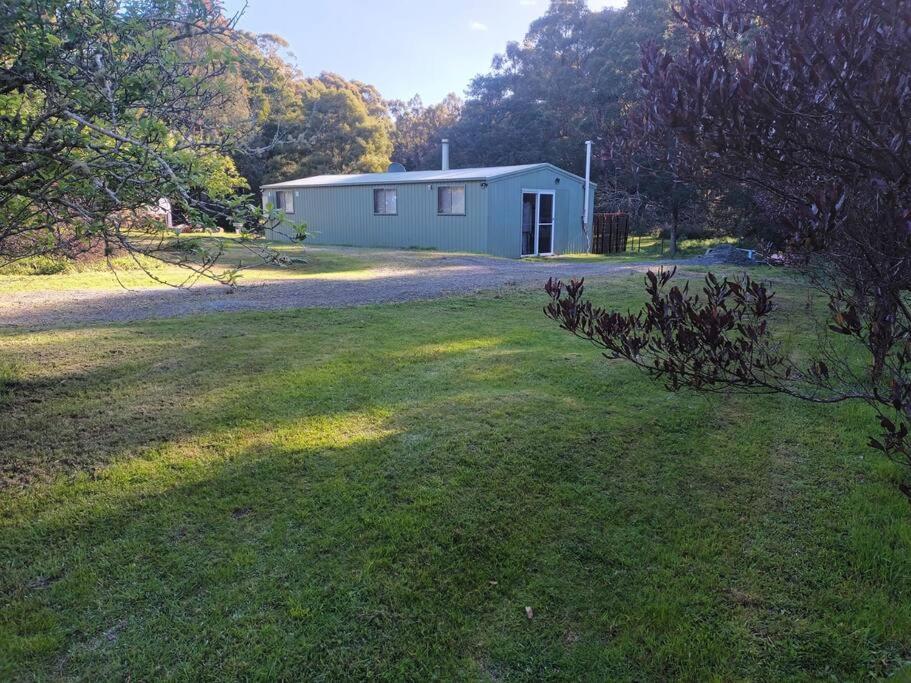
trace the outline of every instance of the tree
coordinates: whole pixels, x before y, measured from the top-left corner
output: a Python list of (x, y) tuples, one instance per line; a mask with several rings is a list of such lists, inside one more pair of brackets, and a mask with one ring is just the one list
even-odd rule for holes
[(245, 220), (258, 213), (238, 191), (246, 186), (229, 156), (246, 131), (216, 124), (205, 114), (226, 108), (233, 102), (225, 82), (235, 63), (233, 24), (213, 4), (202, 0), (152, 0), (116, 2), (109, 0), (50, 0), (39, 3), (3, 3), (0, 27), (0, 265), (31, 256), (46, 254), (73, 256), (100, 247), (109, 256), (119, 250), (175, 262), (206, 273), (218, 253), (175, 252), (158, 222), (151, 219), (148, 209), (164, 197), (193, 222), (206, 225)]
[[(580, 94), (580, 89), (587, 79), (583, 69), (590, 43), (585, 34), (592, 15), (583, 0), (568, 2), (552, 2), (546, 14), (532, 23), (522, 43), (508, 42), (504, 55), (494, 57), (492, 72), (477, 77), (472, 81), (461, 121), (453, 132), (453, 160), (462, 165), (484, 165), (530, 163), (544, 159), (568, 168), (578, 168), (584, 161), (580, 148), (585, 137), (579, 137), (576, 131), (589, 106), (592, 93)], [(570, 149), (565, 145), (567, 138), (574, 138)]]
[(392, 125), (384, 100), (375, 87), (356, 81), (347, 81), (336, 74), (324, 73), (318, 78), (306, 80), (301, 87), (305, 111), (303, 127), (293, 141), (279, 146), (278, 155), (285, 155), (283, 173), (290, 173), (290, 159), (297, 159), (297, 173), (304, 175), (316, 173), (384, 172), (389, 164), (392, 151), (391, 133)]
[(584, 140), (595, 140), (593, 173), (597, 181), (607, 172), (606, 138), (621, 125), (624, 107), (638, 97), (639, 44), (649, 40), (664, 41), (671, 16), (667, 0), (631, 0), (623, 10), (590, 11), (584, 0), (553, 0), (545, 14), (531, 24), (522, 43), (509, 42), (504, 53), (494, 58), (491, 72), (474, 78), (459, 121), (448, 134), (453, 140), (453, 162), (463, 166), (532, 163), (546, 160), (573, 171), (584, 168)]
[[(681, 155), (692, 167), (709, 164), (722, 176), (751, 188), (769, 212), (788, 228), (780, 243), (785, 255), (828, 299), (827, 333), (810, 361), (789, 353), (775, 334), (773, 294), (747, 276), (731, 280), (708, 276), (701, 296), (671, 284), (672, 272), (648, 273), (649, 302), (642, 313), (626, 314), (599, 309), (584, 300), (582, 283), (547, 283), (551, 301), (545, 312), (568, 330), (664, 379), (670, 388), (782, 393), (821, 404), (862, 399), (875, 409), (883, 432), (870, 445), (911, 469), (911, 307), (911, 40), (911, 6), (898, 0), (819, 0), (809, 3), (774, 0), (685, 0), (676, 12), (691, 36), (686, 51), (673, 55), (650, 46), (643, 54), (643, 79), (649, 104), (644, 124), (656, 132), (672, 130), (681, 142)], [(907, 482), (900, 489), (911, 498)]]
[[(491, 72), (474, 79), (459, 122), (447, 132), (453, 140), (453, 160), (462, 166), (527, 163), (546, 160), (579, 172), (584, 166), (584, 139), (594, 140), (592, 174), (599, 185), (595, 203), (599, 209), (631, 212), (634, 226), (661, 224), (669, 226), (671, 254), (675, 253), (678, 235), (685, 224), (692, 228), (706, 203), (707, 191), (682, 174), (677, 162), (673, 140), (640, 136), (635, 124), (641, 98), (640, 47), (652, 41), (668, 47), (682, 43), (683, 33), (674, 23), (668, 0), (630, 0), (622, 10), (590, 11), (583, 0), (553, 0), (546, 14), (532, 23), (522, 43), (509, 43), (504, 54), (495, 58)], [(730, 196), (727, 188), (718, 188), (715, 182), (715, 198)]]
[(254, 152), (236, 158), (242, 173), (255, 189), (265, 183), (310, 175), (386, 171), (392, 151), (392, 122), (385, 102), (375, 87), (356, 81), (348, 81), (336, 74), (325, 72), (317, 78), (306, 78), (282, 59), (278, 52), (285, 42), (276, 36), (255, 36), (256, 49), (245, 55), (244, 75), (252, 106), (258, 112), (259, 120)]
[[(288, 50), (288, 43), (279, 35), (242, 33), (244, 39), (238, 42), (239, 53), (237, 81), (232, 89), (236, 102), (235, 111), (246, 109), (254, 125), (252, 136), (247, 146), (237, 151), (233, 156), (239, 172), (247, 181), (251, 189), (255, 191), (264, 183), (277, 179), (272, 160), (280, 155), (279, 142), (290, 142), (290, 137), (305, 120), (305, 109), (299, 86), (304, 76), (282, 56), (282, 51)], [(211, 112), (216, 117), (222, 116), (221, 112)]]
[[(669, 256), (676, 256), (681, 223), (688, 212), (697, 213), (695, 209), (703, 202), (703, 196), (693, 178), (688, 176), (682, 169), (678, 140), (672, 130), (666, 130), (657, 135), (651, 134), (635, 125), (637, 118), (635, 114), (641, 107), (643, 103), (636, 103), (619, 132), (611, 136), (609, 161), (616, 171), (607, 177), (607, 186), (630, 204), (629, 197), (642, 197), (641, 203), (636, 209), (650, 212), (656, 220), (669, 225)], [(627, 207), (618, 206), (619, 211)]]
[(393, 101), (388, 104), (394, 121), (394, 129), (392, 137), (393, 149), (393, 160), (403, 164), (408, 170), (431, 170), (439, 168), (440, 160), (440, 141), (449, 134), (449, 130), (458, 122), (463, 102), (451, 92), (441, 103), (425, 107), (420, 97), (416, 96), (407, 102)]

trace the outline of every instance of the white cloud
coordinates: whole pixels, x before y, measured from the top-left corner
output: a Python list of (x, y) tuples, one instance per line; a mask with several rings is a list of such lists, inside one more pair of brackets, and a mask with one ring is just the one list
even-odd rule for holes
[(472, 31), (488, 31), (488, 26), (482, 22), (476, 21), (472, 21), (469, 26)]
[(519, 5), (528, 7), (529, 6), (534, 6), (537, 4), (537, 0), (519, 0)]

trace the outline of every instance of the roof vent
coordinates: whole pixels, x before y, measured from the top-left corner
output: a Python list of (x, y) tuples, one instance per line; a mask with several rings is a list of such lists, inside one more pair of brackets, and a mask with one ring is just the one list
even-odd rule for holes
[(399, 173), (406, 172), (406, 168), (403, 164), (396, 162), (392, 162), (387, 169), (387, 173)]

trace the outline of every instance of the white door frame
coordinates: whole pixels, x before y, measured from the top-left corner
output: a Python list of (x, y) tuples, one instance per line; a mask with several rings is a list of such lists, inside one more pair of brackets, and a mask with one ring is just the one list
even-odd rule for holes
[[(532, 189), (522, 188), (522, 202), (524, 202), (524, 194), (532, 194), (536, 195), (533, 253), (520, 255), (524, 257), (554, 255), (554, 251), (556, 230), (556, 191), (545, 189)], [(540, 199), (540, 195), (551, 195), (552, 199), (552, 213), (550, 225), (551, 227), (551, 243), (549, 252), (539, 252), (540, 212), (540, 208), (541, 204)]]

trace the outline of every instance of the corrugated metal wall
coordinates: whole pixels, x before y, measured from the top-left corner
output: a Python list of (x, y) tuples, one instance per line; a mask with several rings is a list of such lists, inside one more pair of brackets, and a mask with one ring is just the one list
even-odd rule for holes
[[(356, 186), (300, 188), (295, 190), (293, 220), (308, 223), (308, 243), (401, 248), (417, 247), (454, 251), (485, 252), (487, 248), (487, 194), (478, 182), (461, 182), (456, 184), (465, 186), (465, 215), (437, 215), (437, 184), (362, 185)], [(394, 187), (397, 191), (397, 215), (373, 215), (373, 190), (381, 187)], [(267, 230), (266, 237), (272, 239), (289, 239), (294, 230), (287, 226), (280, 226), (273, 230)], [(273, 202), (272, 191), (266, 191), (266, 201)]]
[[(488, 252), (499, 256), (516, 257), (521, 256), (522, 190), (555, 190), (554, 248), (556, 253), (588, 252), (588, 241), (582, 227), (582, 220), (584, 197), (584, 182), (569, 174), (553, 168), (544, 168), (492, 181), (488, 187), (489, 201), (489, 225)], [(594, 205), (594, 185), (592, 185), (589, 201), (591, 212)]]
[[(441, 216), (437, 214), (437, 184), (361, 185), (356, 186), (295, 188), (293, 221), (308, 223), (308, 243), (401, 248), (433, 248), (448, 251), (482, 252), (513, 258), (521, 256), (522, 189), (555, 190), (555, 253), (583, 252), (588, 250), (588, 240), (582, 229), (584, 185), (578, 178), (554, 168), (542, 168), (484, 183), (473, 181), (455, 183), (466, 187), (466, 212), (464, 216)], [(373, 190), (381, 187), (395, 187), (397, 191), (397, 215), (373, 215)], [(265, 232), (268, 239), (289, 240), (294, 230), (285, 225)], [(272, 191), (266, 191), (264, 201), (274, 202)], [(591, 187), (590, 212), (594, 204), (594, 186)]]

